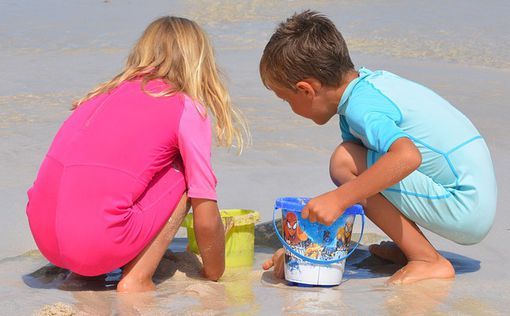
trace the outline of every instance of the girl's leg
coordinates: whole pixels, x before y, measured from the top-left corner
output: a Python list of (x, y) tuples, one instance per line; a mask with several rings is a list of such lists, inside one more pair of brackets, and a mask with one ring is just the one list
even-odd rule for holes
[[(442, 278), (454, 278), (455, 272), (450, 262), (441, 256), (434, 248), (414, 223), (402, 214), (398, 209), (379, 193), (369, 198), (363, 203), (366, 215), (396, 243), (407, 260), (407, 264), (389, 279), (389, 283), (410, 283), (425, 279)], [(338, 147), (331, 158), (330, 171), (332, 179), (337, 185), (353, 180), (366, 169), (366, 160), (367, 150), (362, 146), (352, 143), (344, 143)], [(397, 250), (379, 251), (396, 261), (400, 252)]]
[(123, 268), (123, 274), (121, 279), (117, 286), (117, 292), (140, 292), (154, 290), (155, 286), (152, 279), (158, 265), (182, 222), (190, 207), (186, 194), (185, 192), (168, 221), (150, 244), (134, 259)]

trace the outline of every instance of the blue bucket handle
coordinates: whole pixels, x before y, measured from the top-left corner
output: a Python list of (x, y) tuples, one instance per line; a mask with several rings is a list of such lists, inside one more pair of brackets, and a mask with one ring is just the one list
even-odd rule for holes
[[(353, 248), (345, 255), (335, 259), (329, 260), (324, 260), (314, 259), (303, 255), (294, 250), (291, 246), (288, 245), (281, 235), (276, 225), (276, 221), (275, 217), (276, 213), (280, 208), (277, 203), (274, 210), (273, 215), (273, 225), (277, 236), (280, 241), (284, 247), (288, 250), (295, 256), (305, 261), (317, 264), (321, 264), (323, 265), (336, 263), (346, 259), (348, 257), (356, 250), (360, 242), (364, 232), (365, 216), (363, 209), (360, 205), (355, 205), (352, 207), (347, 209), (349, 214), (356, 215), (361, 215), (362, 223), (360, 237)], [(283, 220), (282, 223), (283, 226)]]

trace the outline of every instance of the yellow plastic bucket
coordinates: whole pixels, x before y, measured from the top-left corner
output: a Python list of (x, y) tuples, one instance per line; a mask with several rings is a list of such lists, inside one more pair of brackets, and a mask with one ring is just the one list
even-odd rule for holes
[[(254, 258), (254, 245), (255, 223), (259, 221), (261, 215), (257, 212), (252, 210), (238, 209), (226, 209), (220, 211), (221, 218), (225, 228), (225, 261), (226, 267), (233, 267), (252, 266)], [(198, 254), (199, 252), (193, 228), (193, 214), (188, 214), (181, 225), (186, 228), (190, 251)]]

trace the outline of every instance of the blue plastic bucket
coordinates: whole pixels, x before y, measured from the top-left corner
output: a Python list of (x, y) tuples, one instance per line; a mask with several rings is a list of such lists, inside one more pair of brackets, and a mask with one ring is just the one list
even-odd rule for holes
[[(285, 280), (301, 285), (332, 286), (341, 284), (341, 282), (345, 266), (345, 259), (352, 254), (359, 244), (363, 234), (365, 220), (363, 208), (357, 204), (347, 209), (332, 225), (328, 226), (316, 222), (312, 223), (307, 219), (301, 218), (301, 211), (308, 202), (310, 198), (290, 197), (283, 197), (276, 200), (273, 216), (273, 224), (277, 236), (285, 248)], [(355, 215), (361, 216), (362, 222), (359, 240), (350, 251), (348, 250), (351, 238)], [(283, 237), (276, 225), (276, 214), (281, 210)]]

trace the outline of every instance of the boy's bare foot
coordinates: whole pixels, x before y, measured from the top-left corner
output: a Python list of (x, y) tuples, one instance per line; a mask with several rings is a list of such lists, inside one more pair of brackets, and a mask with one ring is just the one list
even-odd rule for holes
[(402, 266), (407, 265), (408, 261), (405, 255), (395, 243), (391, 241), (383, 241), (379, 244), (373, 244), (369, 246), (369, 251), (374, 255), (385, 260), (395, 263)]
[(276, 251), (275, 252), (271, 259), (266, 260), (261, 267), (265, 270), (267, 270), (274, 266), (274, 275), (275, 277), (280, 279), (284, 279), (284, 258), (285, 252), (283, 248), (281, 248)]
[(455, 278), (455, 270), (449, 261), (442, 256), (438, 256), (437, 260), (431, 261), (410, 261), (402, 268), (395, 273), (387, 282), (389, 284), (407, 284), (428, 279), (451, 279)]
[(154, 283), (150, 279), (146, 280), (135, 280), (131, 278), (127, 277), (123, 277), (120, 281), (117, 286), (117, 292), (122, 293), (130, 293), (141, 292), (154, 291), (156, 288)]

